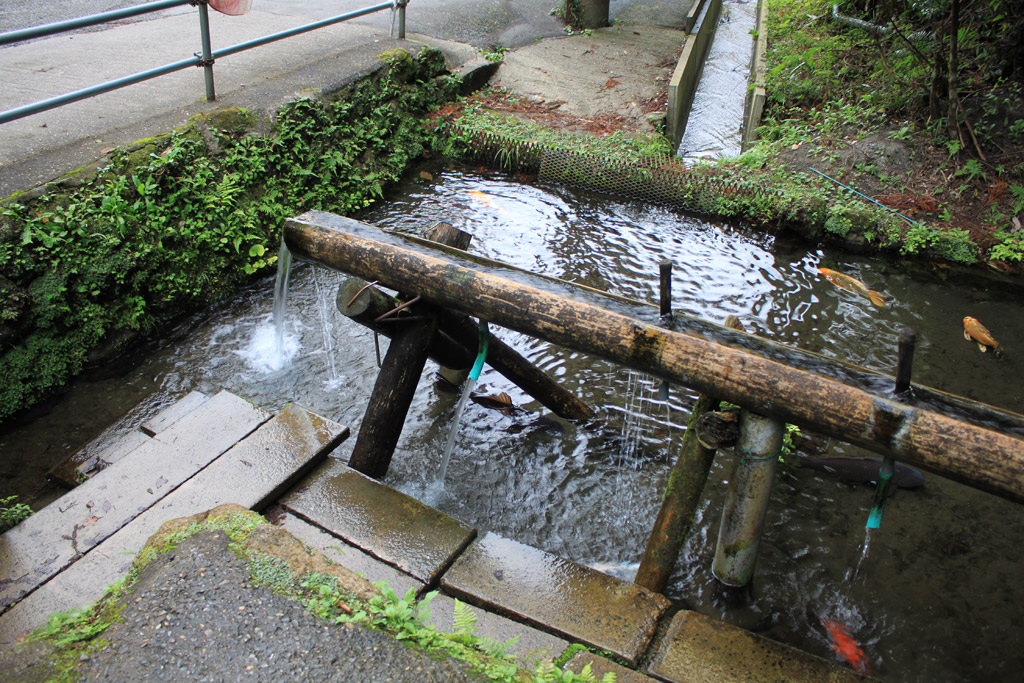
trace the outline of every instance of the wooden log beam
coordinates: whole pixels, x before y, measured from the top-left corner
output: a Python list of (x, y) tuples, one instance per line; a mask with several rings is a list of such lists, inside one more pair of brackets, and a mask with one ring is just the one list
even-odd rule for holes
[[(286, 221), (285, 241), (292, 254), (406, 292), (416, 292), (427, 300), (568, 347), (596, 355), (740, 405), (758, 413), (811, 429), (907, 462), (1010, 499), (1024, 502), (1024, 440), (881, 395), (821, 374), (707, 338), (658, 326), (627, 314), (638, 305), (620, 297), (602, 296), (595, 290), (535, 277), (507, 265), (489, 271), (449, 252), (416, 248), (363, 223), (315, 210)], [(736, 346), (757, 347), (756, 337), (748, 337)], [(799, 354), (791, 351), (782, 358), (800, 364)], [(1004, 422), (1015, 425), (1013, 414), (1002, 413)], [(846, 377), (857, 374), (843, 366)], [(890, 377), (885, 391), (893, 386)]]
[[(593, 411), (585, 404), (516, 351), (492, 334), (489, 341), (486, 363), (560, 417), (572, 420), (586, 420), (594, 417)], [(395, 306), (396, 300), (386, 295), (359, 278), (352, 277), (345, 281), (338, 290), (337, 305), (340, 312), (357, 322), (389, 338), (404, 324), (403, 319), (419, 317), (414, 307), (409, 309), (405, 316), (394, 316), (394, 322), (376, 322), (379, 317)], [(428, 347), (428, 355), (442, 365), (454, 369), (470, 368), (476, 356), (479, 339), (477, 327), (469, 318), (459, 313), (441, 310), (437, 312), (438, 328)]]

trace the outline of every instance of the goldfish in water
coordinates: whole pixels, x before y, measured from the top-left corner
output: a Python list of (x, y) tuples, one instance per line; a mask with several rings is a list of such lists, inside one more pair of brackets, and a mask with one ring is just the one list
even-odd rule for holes
[(497, 205), (487, 193), (477, 190), (469, 190), (468, 193), (471, 198), (489, 207), (497, 209), (499, 211), (504, 212), (504, 209)]
[(856, 671), (863, 674), (871, 673), (868, 658), (858, 643), (851, 635), (847, 627), (837, 622), (824, 618), (820, 618), (820, 622), (829, 634), (832, 650)]
[(970, 341), (974, 341), (982, 352), (986, 352), (989, 347), (993, 347), (995, 358), (1003, 358), (1003, 347), (992, 336), (988, 329), (976, 319), (970, 316), (963, 317), (964, 334), (964, 338)]
[(864, 283), (852, 277), (839, 272), (826, 268), (819, 268), (819, 273), (825, 277), (830, 283), (839, 288), (850, 292), (858, 294), (870, 300), (872, 304), (881, 307), (885, 307), (888, 298), (882, 293), (869, 289)]

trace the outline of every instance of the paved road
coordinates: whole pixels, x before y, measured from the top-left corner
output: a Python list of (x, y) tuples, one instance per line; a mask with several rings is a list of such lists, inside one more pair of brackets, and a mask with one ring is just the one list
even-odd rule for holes
[[(520, 46), (542, 37), (561, 35), (565, 26), (549, 13), (557, 0), (411, 0), (407, 10), (407, 26), (409, 31), (484, 47), (502, 46), (512, 48)], [(61, 2), (33, 2), (26, 0), (0, 0), (0, 31), (8, 31), (143, 4), (146, 0), (65, 0)], [(302, 20), (295, 24), (327, 18), (376, 4), (382, 0), (253, 0), (252, 10)], [(389, 30), (392, 20), (390, 13), (384, 12), (361, 18), (354, 22)], [(120, 21), (119, 24), (151, 20), (159, 17), (192, 12), (193, 8), (186, 6)], [(90, 27), (87, 31), (103, 31), (103, 27)]]

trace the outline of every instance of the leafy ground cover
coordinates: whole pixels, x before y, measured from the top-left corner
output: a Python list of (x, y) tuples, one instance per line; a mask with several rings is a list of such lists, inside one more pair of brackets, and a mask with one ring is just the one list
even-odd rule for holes
[[(1018, 3), (1007, 0), (920, 0), (916, 2), (877, 0), (768, 0), (767, 103), (756, 152), (767, 164), (795, 172), (807, 172), (813, 167), (917, 222), (901, 227), (912, 253), (917, 240), (924, 247), (944, 233), (959, 233), (971, 239), (977, 260), (998, 271), (1019, 273), (1024, 259), (1024, 79), (1024, 21)], [(831, 181), (815, 176), (809, 180), (824, 189)]]

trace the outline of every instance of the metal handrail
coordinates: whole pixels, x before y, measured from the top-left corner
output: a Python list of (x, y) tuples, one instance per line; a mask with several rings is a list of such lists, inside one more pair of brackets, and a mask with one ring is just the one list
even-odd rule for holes
[(410, 0), (390, 0), (368, 7), (213, 51), (211, 47), (207, 4), (208, 0), (160, 0), (151, 3), (0, 34), (0, 45), (63, 32), (188, 4), (196, 5), (198, 9), (201, 37), (201, 50), (192, 57), (48, 99), (0, 112), (0, 124), (45, 111), (193, 66), (203, 66), (207, 101), (216, 101), (213, 77), (213, 65), (216, 58), (230, 55), (300, 34), (387, 9), (398, 12), (398, 39), (405, 39), (405, 8)]

